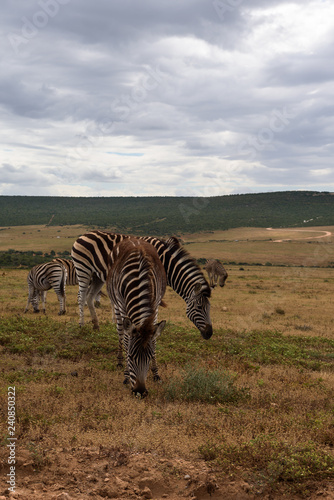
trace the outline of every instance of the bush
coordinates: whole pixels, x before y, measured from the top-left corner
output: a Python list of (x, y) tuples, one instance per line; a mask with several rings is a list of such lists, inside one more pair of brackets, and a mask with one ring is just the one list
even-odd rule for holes
[(165, 387), (165, 395), (168, 400), (199, 401), (209, 403), (220, 403), (235, 402), (250, 396), (247, 388), (239, 389), (234, 386), (235, 376), (218, 370), (212, 371), (202, 368), (195, 368), (192, 366), (185, 367), (185, 369), (182, 377), (176, 377), (171, 379)]

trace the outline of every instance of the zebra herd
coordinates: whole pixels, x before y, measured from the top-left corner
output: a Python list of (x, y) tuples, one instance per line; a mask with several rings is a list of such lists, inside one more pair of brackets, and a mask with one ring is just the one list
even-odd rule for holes
[(158, 306), (164, 306), (163, 299), (167, 284), (187, 303), (186, 314), (198, 329), (204, 339), (209, 339), (213, 333), (210, 315), (210, 301), (211, 291), (219, 280), (219, 285), (223, 286), (228, 276), (220, 261), (208, 261), (206, 267), (210, 281), (210, 286), (198, 265), (175, 237), (165, 240), (154, 237), (133, 237), (128, 235), (97, 231), (92, 231), (76, 239), (72, 249), (72, 261), (58, 258), (48, 263), (35, 266), (29, 273), (28, 278), (29, 297), (25, 313), (31, 301), (35, 312), (39, 312), (38, 305), (40, 295), (45, 310), (46, 291), (53, 287), (57, 295), (60, 305), (60, 315), (65, 313), (65, 283), (69, 285), (79, 285), (78, 299), (80, 318), (80, 326), (84, 325), (84, 305), (88, 305), (94, 329), (100, 329), (94, 304), (105, 282), (110, 301), (114, 309), (119, 341), (118, 366), (123, 366), (123, 348), (126, 354), (126, 362), (124, 383), (130, 383), (133, 392), (144, 396), (148, 393), (145, 384), (150, 362), (154, 380), (160, 380), (155, 357), (156, 341), (166, 324), (164, 320), (157, 324)]

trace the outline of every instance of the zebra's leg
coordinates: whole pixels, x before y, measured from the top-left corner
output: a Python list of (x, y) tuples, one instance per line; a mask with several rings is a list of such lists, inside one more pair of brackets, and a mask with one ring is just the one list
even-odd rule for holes
[(95, 308), (100, 308), (101, 304), (101, 293), (98, 293), (95, 298), (94, 304)]
[(42, 310), (45, 315), (46, 312), (46, 300), (47, 292), (45, 291), (40, 291), (39, 293), (42, 303)]
[(55, 291), (59, 302), (60, 308), (58, 314), (59, 315), (63, 315), (66, 313), (66, 309), (65, 290), (65, 283), (62, 283), (59, 288), (57, 287), (54, 288)]
[(156, 341), (159, 335), (160, 335), (166, 324), (166, 321), (161, 321), (156, 327), (155, 333), (153, 339), (152, 338), (153, 351), (152, 364), (151, 369), (153, 376), (153, 380), (155, 381), (159, 381), (162, 379), (161, 378), (158, 372), (158, 368), (156, 360)]
[(128, 348), (129, 338), (128, 334), (124, 332), (123, 327), (122, 326), (123, 340), (123, 344), (124, 350), (126, 354), (126, 366), (124, 372), (124, 377), (123, 384), (129, 384), (130, 382), (130, 375), (128, 365)]
[(95, 297), (98, 295), (104, 283), (97, 276), (93, 276), (93, 278), (89, 287), (89, 288), (87, 296), (87, 304), (89, 308), (92, 319), (93, 327), (95, 329), (99, 329), (99, 324), (94, 304)]
[(158, 368), (156, 358), (156, 342), (154, 339), (153, 344), (154, 348), (153, 346), (154, 352), (153, 357), (151, 363), (152, 363), (151, 368), (151, 369), (153, 376), (153, 380), (156, 381), (160, 381), (161, 379), (161, 378), (158, 372)]
[(66, 310), (65, 290), (67, 273), (65, 267), (59, 264), (59, 268), (56, 273), (48, 278), (48, 286), (45, 286), (44, 290), (49, 290), (47, 289), (53, 288), (57, 296), (59, 303), (60, 308), (58, 315), (62, 315), (65, 314)]
[(89, 284), (85, 282), (80, 282), (79, 286), (78, 297), (79, 312), (80, 318), (79, 322), (80, 326), (84, 326), (84, 308), (88, 291), (88, 288)]
[(60, 309), (58, 315), (64, 315), (66, 312), (66, 300), (65, 293), (63, 294), (61, 293), (58, 298), (59, 300), (60, 305)]
[(119, 343), (117, 357), (117, 367), (119, 368), (123, 368), (123, 363), (124, 359), (123, 354), (123, 320), (119, 311), (117, 307), (113, 305), (113, 310), (115, 311), (117, 330), (119, 339)]
[(24, 311), (25, 314), (28, 311), (30, 303), (32, 304), (33, 303), (32, 300), (34, 292), (34, 287), (30, 285), (28, 287), (28, 299), (26, 307)]

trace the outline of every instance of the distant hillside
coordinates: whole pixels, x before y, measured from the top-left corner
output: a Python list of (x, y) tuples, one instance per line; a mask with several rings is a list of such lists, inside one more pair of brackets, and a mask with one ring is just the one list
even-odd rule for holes
[(208, 198), (172, 197), (115, 197), (105, 198), (101, 197), (87, 198), (62, 197), (0, 196), (0, 226), (37, 225), (71, 225), (78, 224), (136, 234), (153, 234), (162, 235), (212, 230), (221, 230), (238, 227), (280, 227), (334, 225), (334, 195), (326, 192), (293, 191), (283, 192), (223, 196)]

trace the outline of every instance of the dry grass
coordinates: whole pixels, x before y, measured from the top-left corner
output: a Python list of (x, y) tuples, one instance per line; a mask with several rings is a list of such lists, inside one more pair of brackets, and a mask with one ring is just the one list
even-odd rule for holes
[[(327, 227), (311, 228), (297, 228), (293, 230), (277, 229), (271, 230), (255, 228), (241, 228), (198, 235), (188, 235), (183, 238), (187, 245), (188, 251), (196, 258), (206, 257), (220, 259), (225, 262), (247, 263), (252, 264), (257, 263), (262, 264), (271, 263), (275, 265), (302, 266), (326, 266), (334, 261), (334, 241), (333, 236), (319, 237), (328, 232), (334, 233), (334, 227)], [(275, 242), (275, 240), (284, 240), (288, 239), (292, 241)]]
[(76, 238), (88, 231), (86, 227), (81, 225), (65, 226), (44, 226), (33, 225), (29, 226), (0, 227), (0, 251), (6, 251), (10, 249), (14, 249), (20, 251), (42, 251), (48, 254), (52, 249), (56, 252), (70, 251), (73, 243)]

